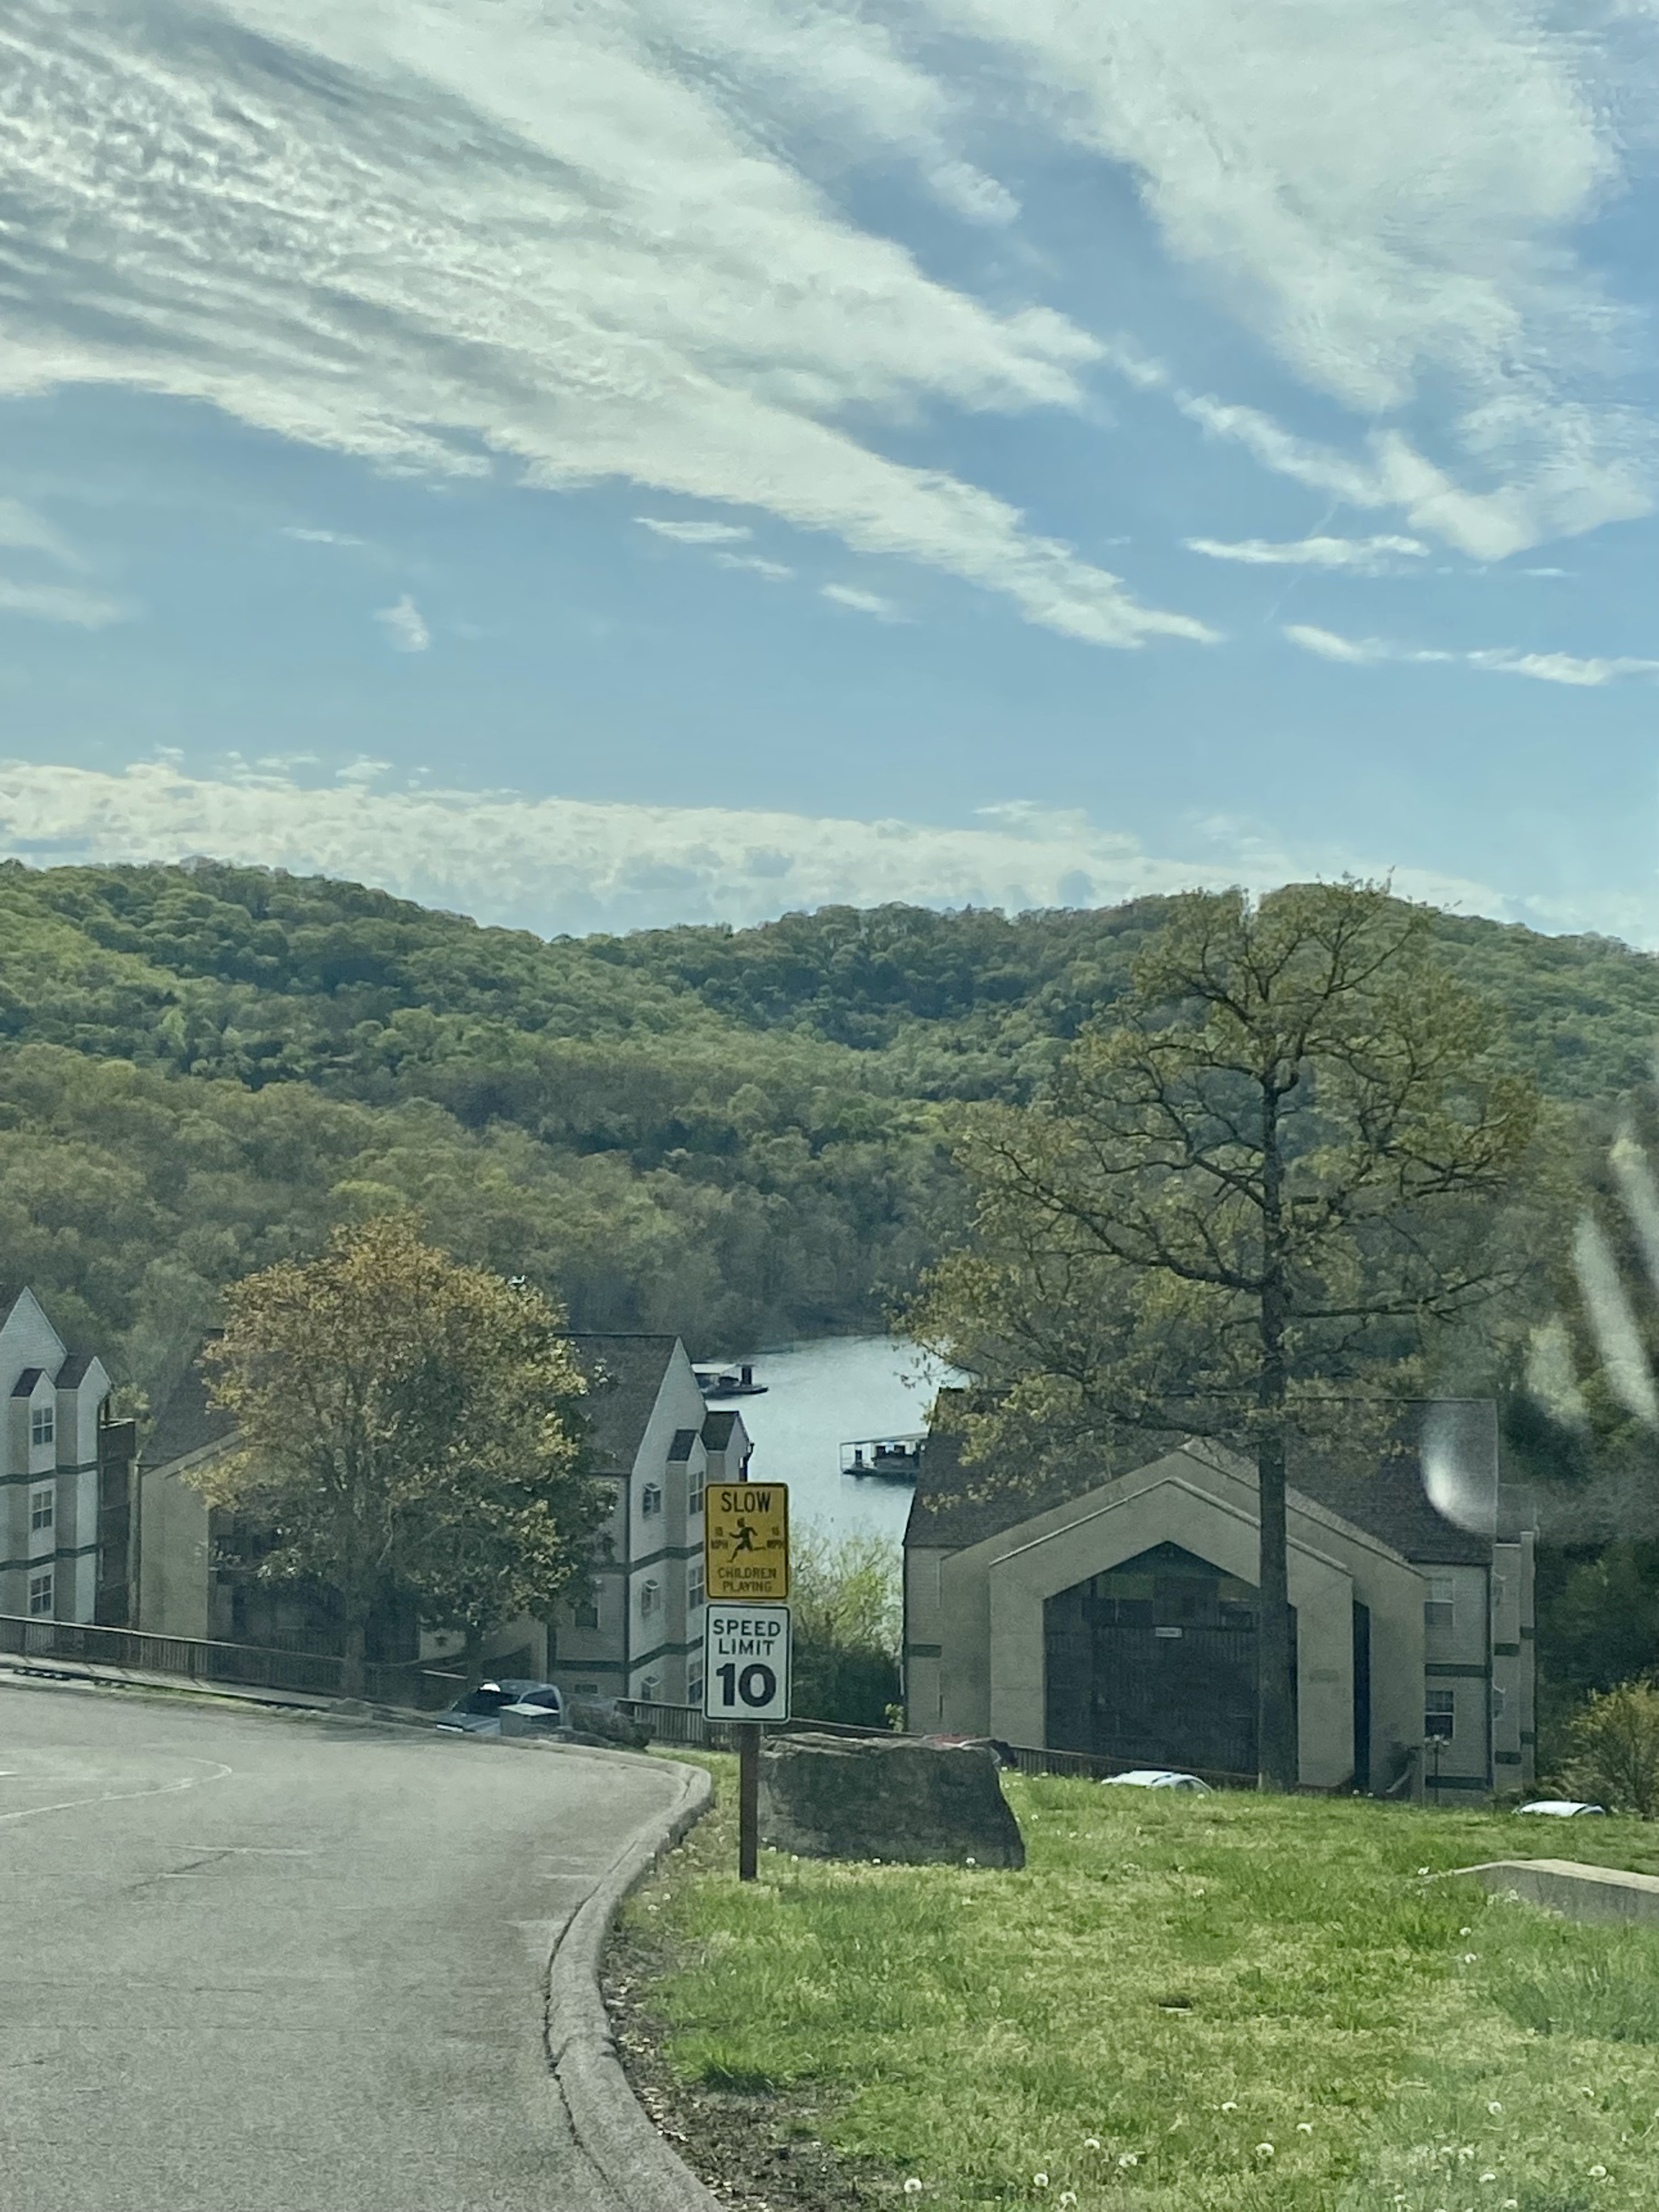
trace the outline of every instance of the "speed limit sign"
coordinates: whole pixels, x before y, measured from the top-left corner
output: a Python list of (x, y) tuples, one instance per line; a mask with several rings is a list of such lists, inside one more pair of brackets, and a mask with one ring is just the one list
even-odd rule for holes
[(790, 1715), (790, 1610), (784, 1605), (720, 1605), (710, 1601), (705, 1611), (704, 1713), (708, 1719), (747, 1722), (781, 1722)]

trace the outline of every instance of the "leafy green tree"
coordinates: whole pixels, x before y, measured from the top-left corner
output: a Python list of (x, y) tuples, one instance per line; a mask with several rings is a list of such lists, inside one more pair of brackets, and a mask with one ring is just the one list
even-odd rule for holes
[(1644, 1678), (1623, 1682), (1607, 1691), (1593, 1693), (1572, 1719), (1568, 1734), (1569, 1751), (1562, 1778), (1568, 1791), (1585, 1801), (1602, 1802), (1610, 1811), (1633, 1813), (1646, 1820), (1659, 1818), (1659, 1680)]
[(1108, 1452), (1133, 1431), (1211, 1435), (1250, 1453), (1260, 1486), (1259, 1760), (1263, 1787), (1286, 1789), (1297, 1781), (1285, 1506), (1288, 1455), (1299, 1441), (1357, 1441), (1366, 1406), (1379, 1446), (1390, 1406), (1418, 1385), (1425, 1340), (1514, 1287), (1527, 1255), (1494, 1226), (1536, 1143), (1540, 1113), (1532, 1084), (1504, 1068), (1494, 1012), (1449, 977), (1432, 952), (1433, 915), (1370, 884), (1289, 886), (1254, 903), (1239, 892), (1179, 897), (1104, 1024), (1082, 1036), (1043, 1101), (1028, 1109), (985, 1109), (971, 1117), (959, 1157), (978, 1200), (974, 1244), (939, 1269), (912, 1320), (923, 1336), (989, 1388), (966, 1416), (973, 1450), (1029, 1450), (1034, 1433)]
[(792, 1542), (791, 1600), (793, 1652), (793, 1705), (806, 1717), (880, 1728), (900, 1693), (898, 1656), (901, 1632), (900, 1564), (897, 1546), (872, 1534), (854, 1534), (835, 1543), (818, 1530), (798, 1530)]
[(464, 1629), (471, 1656), (488, 1628), (528, 1609), (544, 1610), (582, 1571), (604, 1508), (597, 1486), (581, 1472), (579, 1433), (583, 1382), (562, 1334), (563, 1316), (544, 1296), (456, 1261), (422, 1240), (410, 1218), (394, 1215), (336, 1231), (318, 1259), (281, 1262), (240, 1282), (227, 1293), (227, 1328), (205, 1353), (213, 1402), (236, 1418), (239, 1448), (193, 1478), (211, 1503), (246, 1513), (273, 1539), (260, 1569), (269, 1579), (319, 1581), (337, 1593), (343, 1623), (347, 1688), (360, 1691), (369, 1620), (392, 1595), (410, 1596), (428, 1625)]

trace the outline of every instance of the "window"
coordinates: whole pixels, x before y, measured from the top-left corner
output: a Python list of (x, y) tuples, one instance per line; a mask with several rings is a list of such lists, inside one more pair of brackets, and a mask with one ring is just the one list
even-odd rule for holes
[(54, 1609), (54, 1572), (49, 1569), (30, 1577), (28, 1583), (28, 1611), (31, 1615), (51, 1615)]
[(52, 1444), (55, 1440), (55, 1411), (50, 1404), (33, 1407), (31, 1416), (30, 1440), (32, 1446), (38, 1447)]
[(693, 1668), (688, 1674), (687, 1701), (690, 1705), (699, 1706), (702, 1704), (704, 1693), (704, 1676), (700, 1666)]
[(662, 1691), (661, 1678), (654, 1674), (643, 1677), (639, 1694), (641, 1701), (650, 1703), (660, 1701)]
[(691, 1562), (688, 1568), (687, 1606), (689, 1611), (694, 1611), (704, 1605), (706, 1598), (703, 1563), (700, 1559)]
[(597, 1598), (575, 1603), (573, 1607), (574, 1624), (576, 1628), (592, 1631), (598, 1630), (600, 1625), (599, 1606)]
[(690, 1475), (690, 1486), (688, 1495), (688, 1511), (693, 1515), (702, 1514), (704, 1507), (704, 1470), (699, 1468)]
[(41, 1487), (32, 1492), (30, 1500), (30, 1527), (32, 1533), (52, 1529), (55, 1519), (55, 1492), (52, 1487)]
[(1425, 1624), (1426, 1628), (1450, 1629), (1455, 1626), (1455, 1586), (1452, 1577), (1431, 1576), (1427, 1579), (1427, 1595), (1425, 1604)]
[(654, 1578), (645, 1582), (641, 1588), (640, 1607), (642, 1615), (653, 1614), (658, 1609), (660, 1599), (660, 1585)]
[(1425, 1735), (1426, 1739), (1444, 1741), (1451, 1739), (1455, 1733), (1455, 1695), (1453, 1690), (1430, 1688), (1425, 1694)]
[(641, 1497), (641, 1511), (643, 1516), (647, 1517), (660, 1513), (663, 1508), (663, 1492), (660, 1485), (651, 1483), (644, 1486)]
[(1505, 1710), (1506, 1698), (1505, 1688), (1494, 1683), (1492, 1686), (1492, 1711), (1494, 1720), (1503, 1717)]

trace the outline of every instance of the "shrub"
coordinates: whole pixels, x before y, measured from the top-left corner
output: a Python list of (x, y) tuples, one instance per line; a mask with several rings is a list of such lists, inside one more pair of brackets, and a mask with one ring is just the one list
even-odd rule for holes
[(1591, 1696), (1570, 1723), (1564, 1779), (1573, 1794), (1606, 1804), (1610, 1810), (1636, 1814), (1645, 1820), (1659, 1817), (1659, 1680), (1640, 1677)]

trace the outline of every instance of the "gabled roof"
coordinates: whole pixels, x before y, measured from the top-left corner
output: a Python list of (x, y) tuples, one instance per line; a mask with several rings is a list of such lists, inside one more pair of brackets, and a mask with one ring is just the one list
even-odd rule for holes
[(593, 1472), (608, 1474), (630, 1474), (679, 1340), (672, 1334), (572, 1334), (568, 1339), (590, 1387), (580, 1408), (589, 1425)]
[[(960, 1436), (941, 1429), (927, 1437), (904, 1539), (907, 1547), (962, 1550), (1151, 1463), (1186, 1441), (1179, 1436), (1140, 1437), (1106, 1461), (1093, 1462), (1085, 1474), (1060, 1475), (1032, 1486), (1000, 1485), (991, 1463), (963, 1464)], [(1427, 1493), (1423, 1472), (1422, 1430), (1430, 1406), (1403, 1408), (1395, 1449), (1383, 1454), (1373, 1469), (1362, 1472), (1334, 1469), (1307, 1451), (1293, 1451), (1289, 1472), (1291, 1488), (1421, 1565), (1491, 1564), (1492, 1534), (1462, 1528), (1440, 1511)], [(1480, 1418), (1488, 1401), (1455, 1401), (1474, 1431), (1487, 1425)], [(1492, 1466), (1496, 1467), (1495, 1407), (1491, 1409)]]
[(710, 1412), (706, 1417), (701, 1431), (705, 1449), (712, 1453), (725, 1451), (729, 1445), (733, 1428), (739, 1417), (735, 1409)]
[(96, 1361), (96, 1355), (83, 1353), (72, 1353), (61, 1366), (55, 1379), (55, 1387), (61, 1391), (77, 1389)]
[(210, 1407), (206, 1378), (193, 1361), (160, 1406), (142, 1451), (143, 1464), (149, 1469), (163, 1468), (230, 1440), (237, 1426), (233, 1414)]
[(29, 1398), (43, 1377), (46, 1371), (38, 1366), (26, 1368), (21, 1370), (11, 1394), (14, 1398)]
[(693, 1449), (698, 1439), (698, 1431), (684, 1427), (675, 1431), (667, 1453), (667, 1459), (672, 1464), (689, 1462)]

